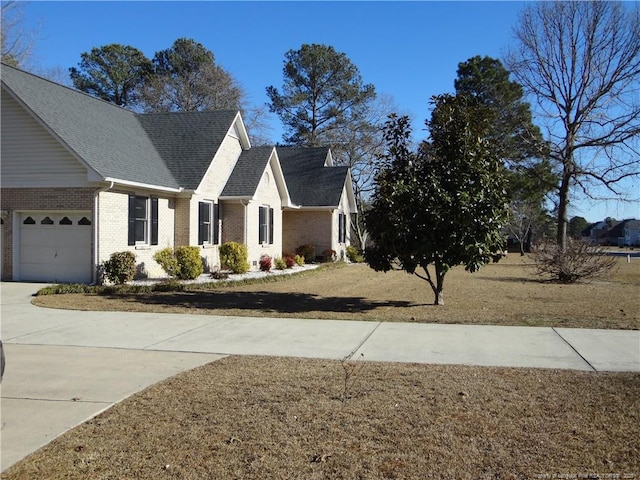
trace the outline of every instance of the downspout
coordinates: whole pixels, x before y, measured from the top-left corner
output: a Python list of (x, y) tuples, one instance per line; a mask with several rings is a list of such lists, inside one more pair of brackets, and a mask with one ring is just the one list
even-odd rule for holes
[(92, 283), (96, 284), (98, 280), (97, 273), (99, 262), (99, 228), (98, 230), (99, 195), (102, 193), (112, 189), (114, 185), (114, 181), (111, 181), (109, 186), (101, 188), (95, 191), (94, 196), (94, 202), (93, 209), (94, 213), (93, 224), (93, 262)]

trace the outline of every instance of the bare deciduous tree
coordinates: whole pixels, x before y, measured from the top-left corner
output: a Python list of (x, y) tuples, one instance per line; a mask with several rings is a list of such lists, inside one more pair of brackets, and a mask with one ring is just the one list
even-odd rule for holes
[(620, 181), (640, 173), (638, 141), (640, 134), (640, 108), (638, 93), (640, 85), (640, 10), (638, 6), (604, 1), (581, 1), (577, 2), (534, 2), (525, 8), (514, 31), (517, 44), (507, 55), (506, 63), (519, 82), (537, 99), (539, 111), (546, 119), (552, 159), (558, 167), (559, 175), (556, 241), (563, 251), (566, 247), (568, 214), (571, 188), (579, 187), (588, 196), (593, 185), (604, 185), (615, 197), (621, 194)]
[(24, 26), (24, 20), (22, 8), (24, 4), (16, 1), (8, 1), (2, 2), (1, 9), (1, 26), (0, 31), (1, 55), (1, 61), (10, 65), (17, 67), (24, 67), (32, 55), (34, 44), (34, 32), (27, 30)]

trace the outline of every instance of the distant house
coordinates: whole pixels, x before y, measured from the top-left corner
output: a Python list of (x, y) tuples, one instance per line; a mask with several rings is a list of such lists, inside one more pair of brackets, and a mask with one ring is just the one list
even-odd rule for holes
[(582, 239), (591, 245), (598, 246), (619, 246), (619, 247), (640, 245), (640, 221), (635, 219), (626, 219), (628, 220), (607, 222), (603, 221), (594, 223), (590, 225), (581, 232)]
[(199, 246), (206, 269), (220, 266), (218, 246), (227, 240), (247, 244), (251, 265), (256, 268), (262, 253), (277, 257), (303, 243), (313, 243), (318, 253), (327, 248), (343, 253), (349, 243), (350, 219), (356, 209), (349, 168), (333, 166), (329, 149), (293, 149), (278, 147), (252, 147), (239, 111), (145, 114), (137, 114), (88, 95), (2, 64), (0, 196), (1, 222), (1, 279), (10, 280), (54, 282), (95, 282), (97, 266), (116, 251), (130, 250), (135, 253), (139, 275), (156, 277), (164, 274), (152, 255), (161, 248), (185, 245)]

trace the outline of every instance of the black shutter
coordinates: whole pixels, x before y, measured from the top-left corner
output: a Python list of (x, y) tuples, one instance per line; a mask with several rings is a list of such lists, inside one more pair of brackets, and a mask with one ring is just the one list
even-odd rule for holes
[(265, 242), (266, 241), (265, 234), (266, 219), (265, 218), (266, 208), (261, 206), (260, 208), (259, 206), (259, 243), (261, 244)]
[(274, 218), (274, 210), (273, 208), (269, 208), (269, 219), (268, 238), (268, 242), (269, 244), (273, 244), (273, 238)]
[(158, 245), (158, 197), (151, 197), (151, 245)]
[(219, 204), (215, 203), (213, 207), (214, 208), (213, 221), (213, 243), (217, 245), (218, 243), (219, 245), (219, 221), (220, 215), (219, 208)]
[(136, 223), (135, 218), (136, 220), (135, 213), (135, 196), (129, 194), (128, 221), (128, 245), (135, 245), (135, 229)]
[(347, 223), (347, 218), (346, 214), (342, 214), (341, 224), (342, 230), (342, 236), (341, 243), (346, 243)]
[(199, 202), (198, 207), (198, 245), (204, 245), (205, 234), (204, 230), (206, 227), (205, 223), (204, 223), (206, 211), (206, 204), (203, 202)]

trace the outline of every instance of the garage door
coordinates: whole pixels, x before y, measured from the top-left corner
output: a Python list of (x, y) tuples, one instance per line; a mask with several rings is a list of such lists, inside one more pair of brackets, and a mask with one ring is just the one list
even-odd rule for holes
[(21, 281), (37, 281), (62, 283), (71, 282), (82, 282), (89, 283), (92, 279), (92, 266), (91, 244), (92, 232), (90, 212), (56, 213), (27, 212), (21, 215), (20, 234), (20, 265), (19, 276)]

